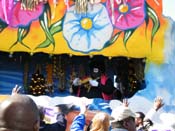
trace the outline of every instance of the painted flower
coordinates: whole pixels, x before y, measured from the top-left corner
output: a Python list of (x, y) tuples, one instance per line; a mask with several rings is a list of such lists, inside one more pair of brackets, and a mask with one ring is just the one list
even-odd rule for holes
[[(126, 30), (138, 27), (140, 25), (144, 22), (146, 16), (145, 5), (145, 0), (136, 0), (138, 1), (133, 0), (107, 0), (107, 7), (108, 11), (113, 23), (116, 28), (122, 30)], [(112, 3), (110, 2), (112, 1)]]
[(21, 7), (21, 2), (18, 2), (14, 3), (14, 0), (0, 0), (0, 19), (6, 23), (10, 26), (12, 27), (27, 26), (34, 20), (38, 19), (38, 18), (42, 13), (44, 9), (43, 3), (38, 4), (35, 9), (34, 11), (28, 10), (22, 10)]
[(93, 51), (97, 51), (103, 49), (105, 45), (110, 39), (112, 35), (113, 31), (113, 27), (111, 22), (110, 21), (107, 11), (103, 4), (99, 4), (101, 3), (97, 4), (94, 4), (92, 9), (91, 5), (88, 5), (88, 9), (89, 9), (86, 14), (76, 14), (75, 11), (75, 6), (73, 6), (67, 11), (63, 24), (63, 34), (68, 43), (69, 47), (74, 50), (77, 51), (84, 52), (82, 53), (87, 53)]

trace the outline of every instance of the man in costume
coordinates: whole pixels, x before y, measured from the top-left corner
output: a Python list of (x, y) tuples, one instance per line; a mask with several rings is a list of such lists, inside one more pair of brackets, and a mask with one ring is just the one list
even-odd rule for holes
[(80, 97), (95, 98), (102, 98), (106, 100), (111, 100), (113, 97), (113, 93), (115, 89), (115, 88), (111, 79), (107, 77), (107, 75), (105, 73), (105, 68), (104, 59), (94, 58), (90, 63), (90, 75), (89, 77), (85, 77), (80, 79), (81, 78), (75, 78), (72, 85), (73, 93)]

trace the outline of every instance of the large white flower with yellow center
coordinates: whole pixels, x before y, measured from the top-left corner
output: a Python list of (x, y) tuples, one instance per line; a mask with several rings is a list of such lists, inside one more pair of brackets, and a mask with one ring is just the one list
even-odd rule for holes
[(92, 51), (98, 51), (104, 48), (105, 44), (109, 41), (112, 35), (113, 31), (113, 27), (110, 20), (106, 9), (103, 4), (99, 3), (100, 4), (94, 4), (92, 8), (92, 5), (88, 5), (88, 10), (86, 14), (79, 14), (75, 13), (75, 6), (72, 6), (67, 12), (64, 19), (63, 28), (63, 34), (68, 43), (69, 46), (72, 50), (81, 52), (86, 53), (88, 53)]

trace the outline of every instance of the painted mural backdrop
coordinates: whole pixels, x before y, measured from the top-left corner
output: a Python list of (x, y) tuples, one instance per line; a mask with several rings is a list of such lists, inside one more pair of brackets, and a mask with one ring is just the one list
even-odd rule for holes
[(51, 54), (60, 54), (65, 53), (73, 55), (93, 55), (100, 54), (111, 57), (114, 56), (142, 57), (146, 57), (154, 61), (162, 62), (163, 58), (164, 37), (164, 32), (167, 26), (167, 20), (162, 17), (162, 0), (110, 0), (93, 0), (89, 1), (85, 0), (80, 1), (78, 0), (34, 0), (29, 2), (28, 0), (0, 0), (0, 44), (1, 42), (0, 50), (13, 53), (14, 52), (28, 52), (32, 54), (36, 52), (43, 52)]

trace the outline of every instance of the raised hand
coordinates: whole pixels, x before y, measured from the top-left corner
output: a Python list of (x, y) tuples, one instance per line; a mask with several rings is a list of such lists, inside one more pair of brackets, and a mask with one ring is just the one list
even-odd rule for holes
[(157, 111), (164, 105), (163, 100), (161, 97), (156, 97), (154, 101), (153, 108)]
[(20, 93), (21, 86), (17, 85), (15, 85), (15, 86), (12, 90), (12, 91), (11, 95), (20, 94), (19, 91)]
[(87, 99), (88, 98), (82, 97), (80, 101), (80, 114), (85, 114), (87, 111), (87, 101), (86, 103)]
[(128, 107), (129, 105), (128, 99), (124, 98), (126, 99), (123, 99), (123, 106)]

